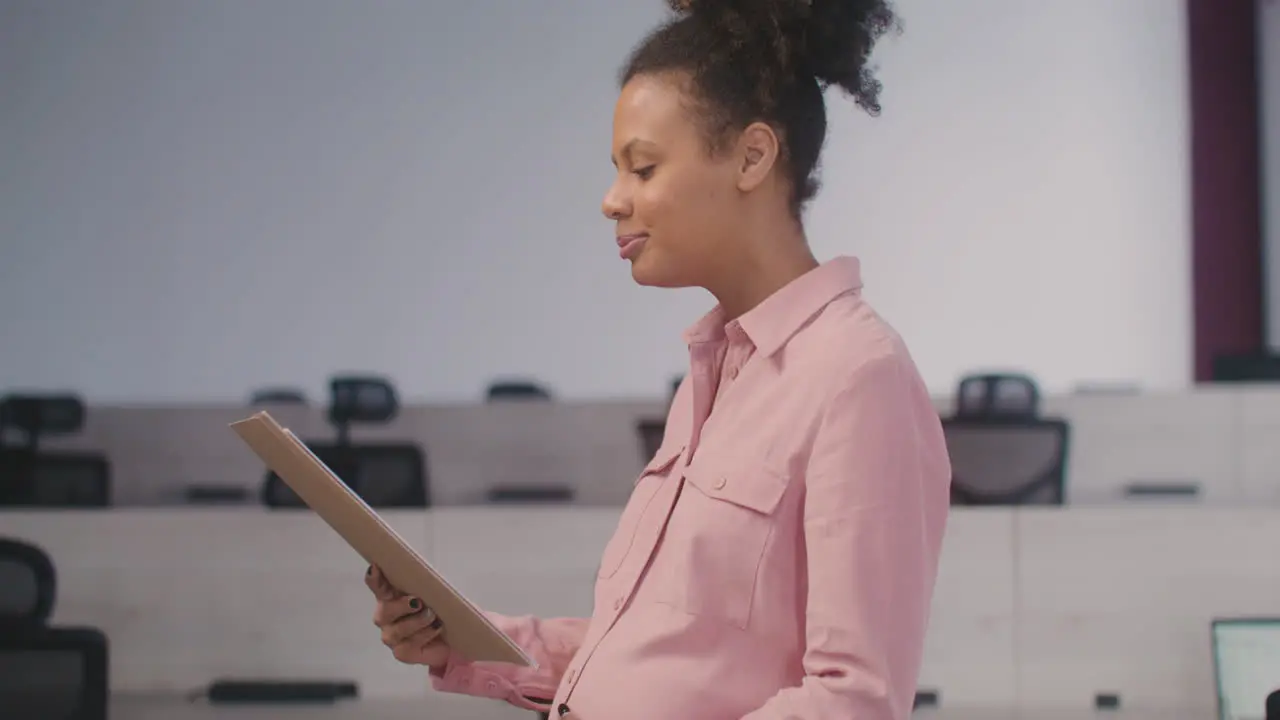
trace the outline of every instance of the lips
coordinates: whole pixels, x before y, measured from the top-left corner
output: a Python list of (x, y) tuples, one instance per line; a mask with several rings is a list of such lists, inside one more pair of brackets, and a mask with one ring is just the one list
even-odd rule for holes
[(642, 249), (649, 236), (647, 233), (635, 233), (617, 236), (617, 240), (620, 250), (620, 257), (625, 260), (630, 260), (637, 256)]

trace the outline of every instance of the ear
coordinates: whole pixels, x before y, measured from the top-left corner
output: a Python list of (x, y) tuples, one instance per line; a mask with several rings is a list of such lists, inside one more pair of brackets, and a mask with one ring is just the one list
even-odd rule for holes
[(738, 187), (741, 191), (748, 192), (760, 186), (766, 179), (777, 163), (780, 151), (780, 143), (776, 133), (767, 123), (755, 122), (743, 130), (738, 139), (740, 165), (738, 171)]

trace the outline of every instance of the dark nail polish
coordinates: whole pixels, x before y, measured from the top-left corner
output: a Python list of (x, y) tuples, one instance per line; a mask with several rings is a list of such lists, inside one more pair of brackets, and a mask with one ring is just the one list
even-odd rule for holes
[(437, 616), (430, 624), (429, 627), (433, 629), (439, 629), (442, 627), (443, 623), (442, 619)]
[(558, 714), (562, 717), (570, 713), (570, 708), (565, 703), (561, 703), (558, 708)]
[(373, 567), (369, 566), (366, 572), (366, 576), (368, 577), (372, 577)]
[(410, 599), (409, 606), (414, 611), (421, 609), (422, 605), (420, 601), (416, 598)]

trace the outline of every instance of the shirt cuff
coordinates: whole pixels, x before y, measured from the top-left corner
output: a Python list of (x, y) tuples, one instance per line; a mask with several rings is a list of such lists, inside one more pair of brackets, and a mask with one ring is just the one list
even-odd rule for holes
[(471, 662), (455, 652), (451, 653), (442, 671), (432, 668), (429, 673), (433, 689), (440, 692), (455, 693), (504, 701), (523, 709), (546, 712), (552, 700), (536, 698), (537, 694), (522, 692), (510, 679), (499, 672)]

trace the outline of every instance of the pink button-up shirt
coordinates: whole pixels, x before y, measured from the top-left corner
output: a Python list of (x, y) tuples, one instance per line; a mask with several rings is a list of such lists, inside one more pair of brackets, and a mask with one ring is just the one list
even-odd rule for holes
[(686, 332), (691, 369), (674, 397), (662, 446), (640, 475), (599, 566), (591, 619), (490, 616), (541, 664), (537, 670), (453, 659), (433, 683), (437, 689), (500, 699), (523, 708), (546, 711), (566, 702), (583, 720), (838, 720), (897, 720), (910, 716), (949, 503), (950, 466), (937, 412), (902, 340), (862, 299), (858, 260), (838, 257), (797, 279), (733, 322), (715, 309)]

